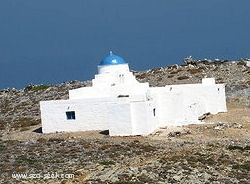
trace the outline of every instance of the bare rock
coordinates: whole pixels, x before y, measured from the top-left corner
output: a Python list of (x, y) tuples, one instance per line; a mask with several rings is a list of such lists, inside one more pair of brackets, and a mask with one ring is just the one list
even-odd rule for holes
[(170, 137), (177, 137), (183, 135), (191, 134), (191, 131), (188, 129), (182, 129), (184, 130), (170, 132), (168, 135)]

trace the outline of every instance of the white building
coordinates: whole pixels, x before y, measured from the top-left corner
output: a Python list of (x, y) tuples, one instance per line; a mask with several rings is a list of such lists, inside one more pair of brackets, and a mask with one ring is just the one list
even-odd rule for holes
[(215, 84), (214, 78), (207, 78), (203, 79), (201, 84), (168, 85), (164, 87), (149, 87), (149, 83), (139, 83), (130, 71), (128, 64), (121, 57), (114, 55), (111, 51), (110, 55), (103, 59), (98, 66), (98, 73), (92, 81), (92, 87), (83, 87), (69, 91), (69, 100), (61, 100), (41, 101), (40, 103), (42, 126), (43, 133), (83, 131), (94, 130), (108, 130), (111, 136), (148, 135), (160, 127), (191, 124), (199, 122), (197, 117), (209, 112), (213, 114), (220, 112), (226, 112), (225, 88), (224, 84)]

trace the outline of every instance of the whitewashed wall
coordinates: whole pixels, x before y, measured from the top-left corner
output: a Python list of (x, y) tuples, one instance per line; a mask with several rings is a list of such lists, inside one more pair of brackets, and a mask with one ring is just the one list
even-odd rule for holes
[(100, 89), (102, 88), (87, 87), (84, 87), (76, 89), (72, 90), (69, 90), (69, 99), (88, 99), (99, 98), (103, 98), (110, 97), (110, 90), (112, 89), (108, 88), (104, 88)]
[(208, 111), (213, 114), (215, 114), (219, 112), (227, 112), (226, 101), (225, 88), (224, 84), (217, 84), (214, 86), (208, 86), (206, 92), (205, 90), (206, 94), (203, 96), (206, 96), (206, 103), (207, 111)]
[(227, 110), (226, 105), (225, 88), (223, 84), (206, 85), (200, 84), (186, 84), (184, 85), (178, 85), (172, 86), (173, 92), (180, 92), (184, 93), (182, 94), (185, 100), (186, 100), (185, 104), (189, 105), (194, 103), (198, 101), (203, 103), (201, 105), (205, 107), (206, 112), (211, 112), (209, 113), (215, 114), (219, 112), (226, 112)]
[[(141, 100), (141, 99), (145, 100), (146, 96), (146, 91), (147, 91), (149, 87), (148, 83), (140, 83), (136, 84), (132, 83), (133, 84), (128, 84), (112, 86), (110, 89), (110, 97), (116, 97), (120, 95), (129, 95), (131, 101), (136, 100)], [(143, 98), (140, 98), (141, 97)]]
[(143, 99), (147, 98), (146, 97), (146, 93), (149, 88), (149, 84), (147, 83), (131, 83), (129, 84), (124, 84), (120, 85), (120, 84), (112, 86), (106, 87), (105, 86), (103, 87), (98, 86), (94, 87), (84, 87), (72, 90), (69, 90), (69, 99), (84, 99), (97, 98), (116, 97), (120, 95), (128, 95), (130, 96), (132, 100), (138, 97), (139, 96), (143, 96)]
[(152, 95), (156, 100), (156, 111), (160, 112), (158, 113), (157, 117), (159, 121), (159, 126), (162, 127), (170, 125), (174, 125), (175, 126), (195, 123), (199, 123), (198, 117), (205, 113), (209, 112), (213, 114), (220, 112), (227, 112), (226, 103), (225, 92), (225, 88), (223, 84), (214, 84), (214, 79), (208, 79), (203, 81), (203, 84), (195, 84), (173, 85), (169, 85), (165, 87), (151, 88), (150, 89)]
[(157, 127), (158, 129), (158, 121), (156, 116), (154, 116), (153, 110), (155, 107), (155, 103), (154, 105), (153, 101), (149, 101), (145, 102), (146, 101), (142, 102), (132, 102), (131, 105), (131, 110), (132, 128), (132, 134), (135, 135), (148, 135), (153, 132)]
[[(92, 80), (92, 83), (93, 87), (98, 87), (96, 86), (103, 87), (108, 87), (120, 84), (130, 84), (139, 83), (134, 77), (132, 72), (127, 71), (127, 69), (123, 69), (125, 70), (117, 71), (116, 70), (109, 73), (100, 73), (94, 76), (96, 77)], [(119, 66), (114, 65), (116, 66), (104, 66), (104, 68), (110, 68), (110, 69), (114, 67), (115, 68)]]
[[(161, 87), (149, 88), (148, 83), (142, 83), (134, 82), (134, 79), (130, 72), (129, 76), (130, 82), (119, 82), (114, 85), (106, 86), (96, 83), (95, 87), (85, 87), (69, 91), (69, 100), (47, 101), (40, 102), (43, 133), (48, 133), (64, 131), (70, 132), (75, 131), (98, 130), (109, 130), (111, 136), (147, 135), (151, 133), (159, 127), (184, 125), (187, 124), (198, 123), (198, 117), (203, 114), (209, 112), (214, 114), (227, 111), (226, 105), (225, 88), (224, 84), (214, 84), (214, 79), (205, 79), (202, 84), (169, 85), (165, 87)], [(66, 115), (66, 111), (75, 111), (76, 120), (67, 120)], [(117, 98), (120, 94), (124, 97)], [(155, 117), (152, 110), (155, 109)], [(100, 74), (98, 77), (105, 74)]]
[(246, 62), (246, 66), (250, 67), (250, 61), (244, 61)]
[(112, 65), (98, 65), (98, 74), (116, 73), (129, 72), (129, 67), (127, 63), (126, 64)]
[(157, 122), (157, 117), (153, 115), (153, 110), (156, 106), (152, 103), (154, 102), (144, 101), (140, 101), (142, 102), (137, 101), (131, 102), (127, 99), (128, 100), (122, 99), (117, 103), (113, 103), (108, 106), (109, 112), (109, 134), (112, 136), (119, 136), (140, 135), (148, 135), (153, 132), (157, 127), (158, 129)]
[(177, 109), (183, 109), (181, 116), (184, 118), (182, 123), (180, 124), (184, 124), (197, 123), (198, 121), (198, 117), (203, 114), (206, 113), (211, 112), (209, 113), (215, 114), (219, 112), (226, 112), (225, 92), (223, 86), (223, 85), (214, 84), (214, 85), (191, 84), (186, 84), (184, 85), (179, 85), (167, 86), (165, 87), (171, 88), (171, 92), (174, 93), (180, 93), (182, 97), (183, 101), (181, 106)]
[(130, 103), (122, 102), (120, 103), (114, 103), (110, 104), (108, 108), (109, 114), (109, 135), (112, 136), (126, 136), (133, 135), (132, 123), (131, 118), (131, 110)]
[[(65, 131), (70, 132), (76, 131), (99, 130), (106, 130), (109, 128), (108, 124), (108, 120), (107, 105), (110, 100), (104, 99), (95, 99), (93, 100), (64, 100), (48, 101), (44, 101), (40, 102), (41, 115), (42, 123), (42, 129), (43, 133), (48, 133)], [(68, 111), (75, 111), (76, 120), (67, 120), (66, 113)]]
[(164, 127), (170, 125), (178, 125), (178, 124), (183, 122), (184, 120), (184, 113), (185, 111), (183, 107), (183, 97), (180, 93), (176, 93), (169, 92), (159, 95), (159, 107), (158, 105), (159, 111), (159, 122), (161, 127)]

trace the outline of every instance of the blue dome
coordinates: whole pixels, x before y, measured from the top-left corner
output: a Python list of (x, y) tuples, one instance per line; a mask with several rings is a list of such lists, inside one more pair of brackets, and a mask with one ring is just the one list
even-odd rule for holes
[(110, 55), (106, 57), (101, 61), (99, 65), (112, 65), (125, 64), (127, 63), (122, 57), (115, 55), (110, 51)]

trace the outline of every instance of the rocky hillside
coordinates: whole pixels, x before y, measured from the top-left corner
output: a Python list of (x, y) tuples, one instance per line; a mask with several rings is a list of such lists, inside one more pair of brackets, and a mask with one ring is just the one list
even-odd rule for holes
[(209, 60), (197, 61), (193, 60), (191, 64), (180, 66), (176, 65), (153, 69), (145, 72), (141, 72), (135, 73), (138, 80), (142, 82), (148, 82), (152, 86), (162, 86), (174, 84), (196, 83), (200, 83), (202, 78), (207, 77), (213, 77), (216, 79), (216, 83), (224, 83), (226, 86), (226, 93), (228, 100), (232, 100), (233, 98), (241, 104), (250, 105), (250, 100), (249, 96), (250, 92), (250, 65), (248, 66), (246, 61), (207, 61)]
[[(149, 82), (150, 86), (163, 86), (173, 84), (200, 83), (202, 78), (207, 77), (214, 77), (217, 83), (226, 83), (226, 92), (228, 100), (236, 103), (250, 106), (250, 67), (246, 66), (246, 62), (242, 61), (197, 61), (187, 65), (179, 66), (177, 65), (158, 68), (142, 72), (133, 71), (138, 81), (143, 82)], [(0, 90), (0, 129), (2, 135), (12, 130), (23, 129), (28, 126), (35, 125), (40, 123), (39, 105), (39, 101), (43, 100), (68, 99), (68, 90), (80, 87), (92, 85), (90, 81), (81, 82), (79, 81), (73, 81), (53, 86), (39, 85), (29, 85), (25, 88), (21, 90), (11, 89)]]
[[(73, 81), (53, 86), (41, 85), (29, 85), (23, 89), (5, 89), (0, 91), (0, 172), (1, 176), (0, 183), (101, 183), (249, 183), (250, 161), (250, 75), (250, 68), (247, 60), (235, 61), (219, 61), (201, 60), (197, 61), (187, 57), (183, 66), (176, 65), (163, 67), (141, 72), (134, 71), (136, 78), (141, 82), (149, 82), (150, 86), (161, 86), (173, 84), (198, 83), (204, 77), (214, 77), (217, 83), (225, 83), (229, 112), (213, 116), (208, 116), (205, 120), (206, 124), (198, 125), (193, 125), (171, 129), (169, 128), (160, 130), (153, 135), (146, 137), (128, 137), (124, 138), (110, 137), (104, 133), (96, 132), (61, 133), (44, 135), (40, 131), (40, 122), (39, 101), (43, 100), (62, 99), (68, 99), (68, 90), (91, 85), (91, 81)], [(68, 179), (64, 177), (32, 179), (17, 179), (11, 176), (12, 173), (44, 174), (44, 173), (74, 173), (74, 179)]]

